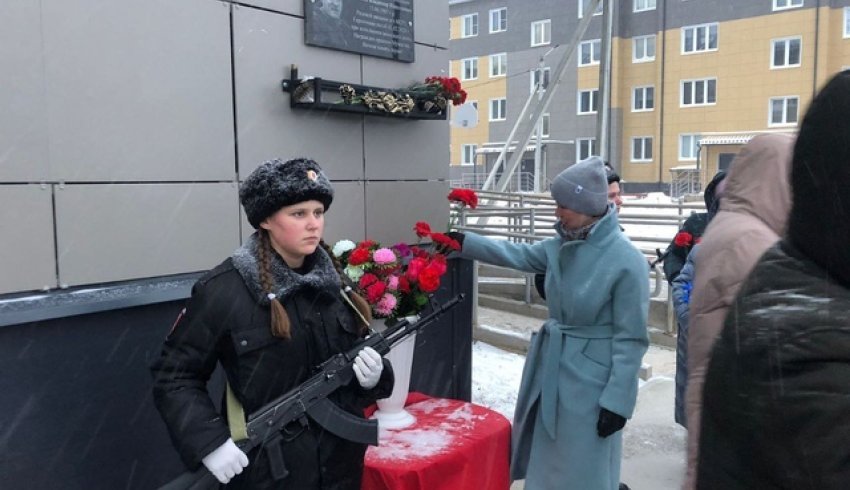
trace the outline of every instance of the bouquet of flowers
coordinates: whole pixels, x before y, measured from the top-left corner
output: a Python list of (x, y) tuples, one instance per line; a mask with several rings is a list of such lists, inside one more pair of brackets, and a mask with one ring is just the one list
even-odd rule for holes
[(351, 85), (345, 84), (338, 88), (344, 104), (362, 104), (371, 109), (391, 113), (409, 113), (415, 106), (426, 112), (441, 113), (447, 108), (449, 100), (454, 105), (460, 105), (466, 101), (467, 93), (461, 87), (460, 81), (454, 77), (445, 77), (429, 76), (422, 82), (412, 84), (408, 87), (385, 91), (368, 90), (359, 94)]
[[(411, 247), (403, 243), (386, 247), (370, 239), (356, 244), (349, 240), (341, 240), (333, 246), (332, 252), (343, 266), (345, 275), (355, 284), (358, 291), (371, 306), (373, 317), (394, 319), (418, 314), (427, 306), (429, 296), (437, 290), (447, 269), (446, 253), (461, 248), (456, 241), (441, 233), (432, 233), (427, 222), (418, 222), (414, 228), (418, 239), (417, 245)], [(429, 236), (436, 246), (426, 248), (419, 243)]]

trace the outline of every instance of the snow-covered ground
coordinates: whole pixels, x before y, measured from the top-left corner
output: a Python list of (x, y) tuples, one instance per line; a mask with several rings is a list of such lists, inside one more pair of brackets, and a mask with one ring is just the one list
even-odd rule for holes
[[(523, 368), (525, 356), (504, 350), (480, 341), (474, 341), (472, 349), (473, 353), (472, 368), (472, 402), (489, 408), (500, 413), (510, 420), (512, 419)], [(652, 345), (644, 357), (643, 363), (650, 367), (655, 378), (672, 379), (675, 373), (675, 352), (670, 349)], [(639, 386), (643, 387), (647, 382), (639, 379)], [(507, 325), (506, 329), (516, 328)], [(488, 324), (487, 328), (494, 328)], [(531, 322), (537, 321), (530, 318)]]
[(487, 407), (504, 415), (508, 420), (512, 420), (525, 357), (517, 354), (505, 351), (476, 340), (473, 344), (472, 380), (472, 403)]

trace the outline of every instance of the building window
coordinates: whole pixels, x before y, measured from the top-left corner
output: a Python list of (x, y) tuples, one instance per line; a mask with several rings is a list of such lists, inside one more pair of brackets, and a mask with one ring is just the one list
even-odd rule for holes
[(635, 37), (633, 40), (633, 62), (638, 63), (654, 61), (656, 54), (656, 35)]
[(601, 55), (601, 39), (595, 39), (581, 42), (579, 55), (578, 66), (598, 65), (600, 63)]
[(502, 121), (506, 120), (506, 98), (499, 98), (495, 99), (490, 99), (490, 121)]
[(705, 79), (701, 80), (687, 80), (681, 82), (681, 91), (680, 106), (690, 106), (711, 105), (716, 103), (716, 79)]
[(468, 58), (462, 60), (462, 65), (463, 67), (461, 80), (472, 80), (477, 79), (478, 75), (478, 58)]
[(465, 15), (461, 17), (461, 38), (473, 37), (478, 35), (478, 13), (471, 14)]
[(656, 0), (634, 0), (633, 5), (633, 12), (641, 12), (656, 9)]
[(581, 115), (586, 114), (595, 114), (598, 109), (598, 89), (593, 89), (589, 90), (580, 90), (578, 93), (578, 103), (577, 114)]
[(843, 13), (844, 11), (844, 30), (843, 28), (844, 34), (843, 38), (850, 38), (850, 7), (845, 7)]
[(501, 8), (497, 9), (489, 10), (490, 18), (490, 23), (489, 32), (494, 33), (503, 32), (507, 30), (507, 8)]
[(773, 0), (773, 11), (795, 8), (803, 6), (803, 0)]
[(800, 37), (795, 37), (791, 38), (775, 39), (771, 41), (772, 50), (771, 51), (771, 68), (783, 68), (800, 66), (801, 62), (801, 43), (802, 41)]
[(547, 20), (536, 21), (531, 23), (531, 47), (551, 44), (551, 20), (547, 19)]
[(652, 151), (652, 137), (644, 136), (642, 137), (638, 137), (632, 138), (632, 155), (631, 162), (647, 162), (652, 161), (653, 157)]
[(462, 144), (462, 154), (461, 165), (475, 165), (475, 160), (477, 148), (477, 145), (473, 144)]
[(506, 53), (500, 53), (498, 54), (490, 55), (489, 59), (490, 69), (490, 77), (498, 77), (506, 75), (506, 60), (507, 56)]
[(798, 121), (798, 116), (799, 98), (796, 96), (790, 96), (788, 97), (778, 97), (770, 99), (769, 110), (769, 125), (774, 126), (795, 125)]
[[(541, 120), (540, 124), (542, 128), (541, 137), (550, 137), (550, 114), (546, 113), (541, 116)], [(535, 136), (537, 133), (535, 130)]]
[(578, 138), (576, 141), (576, 161), (584, 160), (596, 154), (596, 142), (595, 138)]
[(718, 23), (713, 23), (694, 26), (682, 27), (682, 54), (712, 51), (717, 50), (718, 42)]
[(701, 135), (695, 134), (679, 134), (679, 161), (693, 161), (697, 159), (698, 143)]
[(635, 87), (633, 92), (632, 112), (650, 111), (654, 109), (654, 86), (645, 86), (643, 87)]
[[(579, 0), (578, 5), (578, 18), (582, 18), (584, 14), (586, 8), (585, 4), (589, 3), (590, 0)], [(597, 6), (596, 10), (594, 11), (593, 15), (601, 15), (603, 12), (603, 1), (600, 1)]]
[[(540, 72), (538, 68), (530, 72), (530, 91), (531, 93), (535, 92), (540, 76)], [(546, 66), (543, 70), (542, 88), (544, 92), (548, 87), (550, 79), (550, 68)]]

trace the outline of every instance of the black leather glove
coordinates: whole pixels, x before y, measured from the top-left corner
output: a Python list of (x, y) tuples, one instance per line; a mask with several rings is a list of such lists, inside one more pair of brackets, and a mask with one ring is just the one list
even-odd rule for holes
[(465, 236), (463, 233), (454, 231), (450, 231), (445, 234), (451, 238), (458, 242), (462, 249)]
[(600, 437), (605, 438), (615, 433), (623, 428), (626, 423), (626, 419), (620, 415), (601, 407), (597, 424), (597, 432)]

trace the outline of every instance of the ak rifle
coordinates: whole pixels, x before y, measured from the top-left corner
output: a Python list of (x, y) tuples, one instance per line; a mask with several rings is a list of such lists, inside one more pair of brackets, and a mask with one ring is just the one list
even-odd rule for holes
[[(412, 333), (420, 330), (433, 322), (464, 299), (464, 294), (459, 294), (442, 305), (434, 303), (430, 313), (413, 324), (404, 319), (382, 332), (373, 333), (346, 352), (334, 355), (319, 366), (316, 373), (300, 385), (267, 404), (247, 417), (247, 438), (234, 442), (245, 454), (257, 447), (264, 445), (270, 459), (272, 476), (277, 480), (285, 478), (288, 473), (283, 460), (280, 444), (285, 441), (287, 434), (298, 434), (308, 423), (307, 416), (328, 431), (344, 439), (377, 446), (378, 438), (378, 422), (363, 419), (340, 409), (327, 397), (334, 391), (350, 383), (353, 376), (352, 366), (357, 355), (364, 347), (371, 347), (382, 356), (388, 353), (392, 347)], [(159, 489), (161, 490), (200, 490), (217, 489), (221, 483), (202, 465), (197, 470), (185, 472)]]

